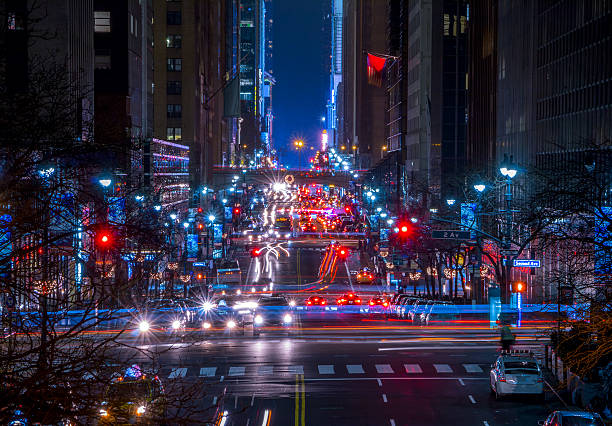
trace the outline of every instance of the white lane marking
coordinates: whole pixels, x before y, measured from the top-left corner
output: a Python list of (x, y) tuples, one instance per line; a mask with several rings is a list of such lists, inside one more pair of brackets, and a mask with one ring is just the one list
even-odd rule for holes
[(376, 364), (376, 366), (375, 366), (378, 373), (382, 374), (383, 373), (394, 373), (393, 369), (392, 368), (389, 364)]
[(382, 387), (382, 383), (381, 379), (376, 379), (379, 386), (380, 387)]
[(224, 376), (221, 376), (220, 378), (220, 382), (223, 382), (224, 378)]
[(385, 403), (386, 403), (388, 402), (386, 394), (382, 394), (382, 398)]
[(333, 374), (335, 373), (334, 369), (334, 365), (318, 365), (318, 368), (319, 374)]
[(239, 396), (235, 395), (235, 409), (237, 409), (238, 397)]
[(390, 425), (392, 426), (396, 426), (396, 424), (394, 420), (395, 419), (390, 419)]
[(185, 376), (187, 372), (187, 368), (172, 368), (172, 370), (169, 376), (169, 378), (185, 377)]
[(200, 370), (199, 376), (202, 377), (211, 377), (215, 376), (217, 367), (201, 367)]
[(468, 395), (468, 397), (470, 401), (472, 404), (476, 404), (476, 402), (473, 396), (472, 395)]
[(477, 364), (463, 364), (463, 366), (468, 373), (478, 373), (483, 372), (482, 368)]
[(464, 379), (458, 379), (459, 383), (463, 386), (465, 386), (465, 384), (463, 380)]
[(295, 366), (289, 366), (288, 371), (292, 374), (296, 374), (303, 375), (304, 373), (303, 366), (301, 365), (297, 365)]
[(453, 371), (449, 365), (447, 364), (433, 364), (435, 369), (436, 369), (436, 372), (441, 373), (452, 373)]
[(273, 373), (273, 366), (260, 366), (258, 369), (258, 375), (272, 375)]
[(417, 373), (421, 373), (423, 372), (419, 364), (404, 364), (404, 366), (406, 373), (411, 373), (409, 374)]
[(479, 349), (477, 350), (484, 349), (499, 349), (499, 346), (443, 346), (445, 347), (437, 346), (422, 347), (416, 346), (406, 347), (384, 348), (378, 348), (378, 351), (393, 351), (412, 350), (410, 351), (419, 350), (454, 350)]
[(215, 405), (216, 405), (217, 401), (217, 397), (216, 395), (213, 399), (213, 400), (212, 404)]
[(251, 404), (249, 405), (253, 406), (254, 404), (255, 394), (253, 393), (251, 401)]
[(245, 373), (245, 367), (230, 367), (229, 369), (228, 376), (243, 376)]
[(487, 421), (483, 421), (483, 425), (485, 426), (489, 426), (489, 423)]
[(349, 374), (363, 374), (365, 373), (361, 364), (356, 364), (358, 365), (346, 365), (347, 370)]

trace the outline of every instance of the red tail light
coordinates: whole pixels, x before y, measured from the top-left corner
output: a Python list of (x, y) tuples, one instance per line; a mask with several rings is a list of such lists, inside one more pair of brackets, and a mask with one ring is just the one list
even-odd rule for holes
[(326, 303), (325, 299), (324, 301), (323, 299), (321, 302), (322, 305), (325, 305)]
[(311, 305), (313, 303), (311, 301), (307, 301), (307, 305)]
[(355, 302), (359, 304), (361, 303), (361, 300), (360, 299), (356, 299)]
[(388, 303), (387, 302), (383, 302), (383, 306), (387, 307), (388, 305)]
[(373, 279), (373, 275), (371, 273), (369, 276), (370, 279)]
[(372, 301), (369, 302), (370, 305), (374, 305), (374, 302)]

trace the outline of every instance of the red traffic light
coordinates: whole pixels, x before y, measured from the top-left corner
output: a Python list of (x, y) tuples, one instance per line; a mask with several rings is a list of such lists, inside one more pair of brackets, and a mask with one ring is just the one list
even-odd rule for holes
[(337, 256), (342, 259), (346, 259), (347, 258), (349, 254), (349, 250), (346, 248), (341, 246), (336, 249)]
[(96, 242), (99, 247), (103, 248), (107, 248), (111, 246), (113, 241), (112, 234), (107, 230), (101, 230), (103, 231), (98, 231), (96, 234)]
[(203, 211), (202, 207), (198, 207), (197, 211), (198, 213), (202, 213)]
[(351, 211), (351, 207), (348, 205), (347, 204), (344, 208), (344, 209), (346, 213), (350, 213)]
[(201, 230), (204, 228), (204, 225), (201, 223), (198, 224), (198, 229)]
[(234, 215), (239, 215), (241, 213), (241, 209), (239, 207), (235, 207), (233, 211)]

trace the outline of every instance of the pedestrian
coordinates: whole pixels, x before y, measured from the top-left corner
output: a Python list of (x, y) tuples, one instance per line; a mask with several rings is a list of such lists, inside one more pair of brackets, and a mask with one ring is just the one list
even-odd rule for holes
[(515, 337), (510, 330), (511, 329), (507, 326), (503, 326), (500, 331), (500, 341), (502, 346), (502, 350), (507, 351), (511, 350), (511, 346), (515, 343)]

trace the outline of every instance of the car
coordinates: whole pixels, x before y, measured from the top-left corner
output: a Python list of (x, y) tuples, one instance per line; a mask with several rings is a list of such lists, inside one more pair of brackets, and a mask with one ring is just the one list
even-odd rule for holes
[(420, 314), (419, 317), (419, 322), (423, 324), (427, 324), (431, 321), (447, 321), (457, 319), (458, 315), (455, 306), (452, 302), (444, 301), (434, 301), (428, 303)]
[(253, 323), (253, 331), (254, 335), (258, 335), (260, 332), (262, 327), (271, 326), (277, 326), (287, 328), (293, 327), (295, 316), (292, 305), (284, 296), (274, 294), (273, 295), (260, 298), (258, 302), (258, 305), (254, 312)]
[(357, 273), (356, 278), (357, 283), (362, 284), (372, 284), (374, 281), (375, 277), (373, 273), (367, 268), (363, 268)]
[(369, 306), (381, 306), (385, 308), (389, 307), (389, 300), (383, 297), (373, 297), (368, 303)]
[(555, 411), (549, 415), (547, 419), (538, 421), (538, 425), (545, 426), (604, 426), (604, 422), (599, 414), (580, 410), (561, 410), (559, 411)]
[(244, 328), (258, 303), (248, 298), (239, 296), (222, 296), (212, 300), (204, 302), (199, 314), (192, 322), (193, 326), (201, 329), (205, 335), (216, 330), (224, 330), (231, 333), (235, 331), (240, 331), (244, 335)]
[(308, 222), (308, 223), (301, 225), (301, 228), (302, 232), (317, 232), (317, 229), (315, 224), (311, 222)]
[(338, 306), (355, 305), (361, 305), (362, 302), (360, 298), (354, 293), (346, 293), (336, 300)]
[(529, 353), (522, 351), (503, 351), (494, 364), (492, 364), (490, 372), (490, 383), (491, 391), (497, 399), (513, 394), (525, 394), (536, 395), (543, 399), (544, 395), (544, 384), (543, 373), (537, 360)]
[(401, 319), (407, 319), (410, 315), (411, 310), (414, 308), (415, 304), (419, 299), (413, 296), (408, 296), (401, 299), (400, 304), (397, 310), (397, 316)]
[(104, 425), (133, 423), (148, 424), (160, 422), (166, 416), (166, 400), (164, 388), (158, 376), (144, 372), (135, 364), (125, 370), (125, 374), (113, 378), (106, 390), (98, 411), (98, 424)]
[(153, 329), (179, 335), (183, 335), (191, 313), (184, 304), (178, 302), (170, 299), (159, 299), (148, 301), (140, 313), (138, 321), (136, 325), (141, 332), (147, 332), (151, 329)]
[(324, 298), (323, 298), (319, 296), (313, 295), (306, 299), (305, 304), (306, 308), (318, 306), (326, 306), (327, 302)]

